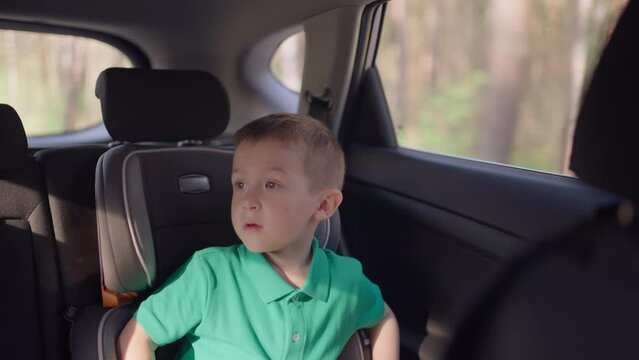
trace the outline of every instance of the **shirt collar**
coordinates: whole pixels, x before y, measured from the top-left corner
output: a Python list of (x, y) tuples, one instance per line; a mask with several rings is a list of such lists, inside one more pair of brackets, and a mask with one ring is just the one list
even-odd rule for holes
[(312, 250), (313, 255), (306, 281), (300, 291), (306, 294), (327, 303), (329, 293), (330, 283), (330, 273), (328, 265), (328, 260), (324, 251), (318, 246), (318, 242), (316, 238), (313, 239)]
[[(243, 260), (249, 275), (260, 296), (265, 303), (269, 303), (273, 301), (278, 300), (297, 290), (278, 275), (263, 254), (252, 252), (242, 245)], [(328, 260), (325, 253), (319, 248), (317, 240), (314, 238), (312, 242), (312, 258), (306, 280), (300, 291), (307, 295), (320, 300), (326, 302), (328, 298), (330, 283), (330, 273), (328, 267)]]

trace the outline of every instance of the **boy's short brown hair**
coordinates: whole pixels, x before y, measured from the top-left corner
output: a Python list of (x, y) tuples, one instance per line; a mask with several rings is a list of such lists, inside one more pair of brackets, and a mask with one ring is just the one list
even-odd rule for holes
[(234, 136), (235, 146), (239, 147), (242, 143), (255, 142), (266, 139), (277, 139), (286, 144), (301, 146), (306, 150), (303, 156), (305, 169), (311, 181), (311, 187), (313, 191), (334, 187), (341, 190), (343, 183), (345, 168), (344, 154), (333, 133), (324, 124), (309, 116), (290, 113), (277, 113), (262, 117), (247, 124), (237, 131)]

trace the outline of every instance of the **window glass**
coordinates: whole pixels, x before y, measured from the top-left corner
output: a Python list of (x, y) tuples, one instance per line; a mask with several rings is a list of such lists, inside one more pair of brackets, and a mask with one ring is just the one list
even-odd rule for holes
[(301, 92), (301, 84), (303, 72), (304, 55), (305, 47), (305, 41), (304, 32), (300, 31), (288, 37), (278, 46), (271, 59), (270, 65), (271, 71), (275, 78), (288, 89), (297, 93)]
[(101, 122), (100, 103), (94, 94), (95, 82), (100, 72), (109, 67), (131, 67), (131, 62), (123, 53), (108, 44), (92, 39), (74, 36), (7, 30), (0, 30), (0, 102), (9, 104), (15, 108), (23, 122), (27, 136), (38, 136), (68, 133), (88, 128)]
[(400, 145), (407, 147), (509, 164), (546, 171), (568, 174), (567, 165), (580, 98), (601, 52), (627, 0), (475, 0), (394, 0), (388, 3), (376, 63), (381, 77)]

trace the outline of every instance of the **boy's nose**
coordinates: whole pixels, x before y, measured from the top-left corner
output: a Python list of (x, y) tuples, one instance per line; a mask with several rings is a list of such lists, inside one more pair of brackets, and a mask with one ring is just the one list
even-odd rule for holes
[(259, 200), (254, 196), (250, 194), (246, 194), (248, 195), (243, 199), (243, 208), (247, 210), (259, 210), (261, 206)]
[(260, 207), (259, 202), (253, 201), (247, 201), (245, 205), (245, 209), (252, 210), (259, 210)]

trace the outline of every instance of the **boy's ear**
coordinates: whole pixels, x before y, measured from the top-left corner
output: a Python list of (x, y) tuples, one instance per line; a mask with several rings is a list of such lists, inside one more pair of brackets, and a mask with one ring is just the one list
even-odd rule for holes
[(325, 192), (322, 196), (319, 206), (315, 212), (314, 216), (316, 220), (321, 221), (330, 218), (337, 209), (341, 203), (343, 199), (343, 195), (341, 191), (337, 189), (332, 189)]

